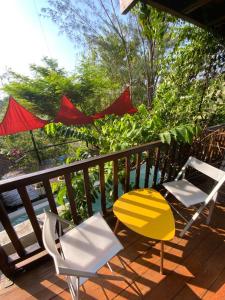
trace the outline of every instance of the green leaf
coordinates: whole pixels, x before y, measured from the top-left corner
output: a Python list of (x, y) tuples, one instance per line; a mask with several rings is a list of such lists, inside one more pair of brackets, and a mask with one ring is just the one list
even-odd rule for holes
[(171, 142), (171, 136), (170, 132), (166, 131), (168, 132), (159, 133), (161, 134), (159, 135), (162, 142), (165, 143), (170, 144)]

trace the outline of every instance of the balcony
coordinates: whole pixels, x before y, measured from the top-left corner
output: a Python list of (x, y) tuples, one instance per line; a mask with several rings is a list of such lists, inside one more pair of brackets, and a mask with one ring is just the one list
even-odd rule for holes
[[(118, 197), (120, 182), (119, 173), (122, 167), (124, 176), (122, 181), (123, 191), (129, 191), (131, 170), (135, 171), (134, 185), (137, 189), (141, 183), (141, 169), (145, 168), (143, 183), (145, 187), (152, 186), (161, 191), (161, 184), (174, 178), (186, 159), (191, 154), (202, 160), (220, 166), (224, 159), (225, 140), (223, 127), (211, 129), (192, 145), (164, 144), (158, 141), (119, 152), (89, 159), (34, 173), (1, 181), (0, 186), (0, 193), (16, 189), (22, 200), (33, 230), (34, 243), (28, 246), (23, 243), (12, 225), (4, 207), (0, 205), (0, 220), (14, 248), (14, 253), (9, 254), (2, 245), (0, 249), (0, 267), (2, 272), (12, 280), (14, 284), (0, 291), (1, 297), (5, 299), (41, 299), (71, 299), (66, 283), (62, 277), (56, 277), (53, 262), (47, 257), (43, 247), (41, 235), (41, 224), (35, 214), (26, 186), (42, 182), (50, 209), (54, 212), (58, 212), (50, 182), (54, 178), (60, 177), (64, 179), (67, 192), (67, 196), (74, 224), (78, 224), (80, 220), (75, 201), (71, 179), (75, 172), (82, 172), (88, 215), (93, 215), (92, 196), (90, 192), (90, 168), (97, 167), (99, 171), (100, 201), (100, 208), (108, 222), (113, 227), (115, 223), (115, 219), (110, 208), (107, 204), (106, 194), (105, 169), (107, 163), (111, 163), (113, 167), (112, 197), (114, 202)], [(99, 282), (90, 280), (84, 285), (85, 293), (81, 288), (81, 295), (83, 299), (147, 299), (208, 299), (217, 294), (220, 296), (225, 293), (224, 281), (225, 277), (224, 236), (225, 228), (224, 217), (225, 211), (223, 193), (220, 192), (211, 224), (207, 226), (202, 219), (198, 220), (187, 234), (182, 238), (177, 238), (184, 222), (176, 216), (176, 237), (165, 245), (165, 274), (161, 275), (158, 271), (160, 262), (159, 251), (160, 246), (157, 242), (140, 236), (121, 226), (118, 232), (118, 236), (125, 248), (120, 255), (125, 265), (125, 271), (121, 266), (118, 258), (114, 258), (111, 263), (115, 273), (121, 273), (127, 277), (129, 283), (104, 281)], [(107, 268), (102, 268), (99, 272), (108, 273)], [(10, 281), (6, 280), (1, 285), (10, 285)], [(198, 182), (202, 184), (200, 177)], [(203, 181), (203, 186), (207, 184)]]

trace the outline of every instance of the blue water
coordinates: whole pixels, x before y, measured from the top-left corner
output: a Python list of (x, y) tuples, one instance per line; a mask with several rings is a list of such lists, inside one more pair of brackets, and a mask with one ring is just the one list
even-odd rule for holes
[[(14, 226), (23, 222), (29, 219), (28, 218), (28, 217), (26, 212), (22, 213), (21, 215), (13, 217), (14, 218), (10, 218), (11, 224)], [(43, 210), (48, 210), (50, 209), (49, 206), (48, 202), (46, 200), (46, 205), (40, 208), (37, 209), (36, 210), (34, 205), (35, 214), (38, 215), (43, 213), (45, 211)]]

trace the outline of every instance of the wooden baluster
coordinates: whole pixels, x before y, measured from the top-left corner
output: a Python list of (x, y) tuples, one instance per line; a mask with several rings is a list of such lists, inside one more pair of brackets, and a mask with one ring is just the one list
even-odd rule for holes
[(0, 220), (12, 243), (16, 251), (20, 257), (24, 257), (26, 254), (26, 252), (15, 231), (11, 223), (7, 213), (1, 201), (0, 202)]
[(106, 203), (105, 186), (105, 180), (104, 167), (104, 163), (101, 163), (99, 166), (99, 171), (100, 183), (101, 199), (101, 204), (103, 215), (106, 215)]
[(50, 208), (53, 213), (58, 214), (56, 205), (54, 197), (52, 191), (50, 181), (48, 179), (44, 179), (46, 180), (43, 180), (43, 184), (45, 189), (47, 200), (48, 198), (49, 206)]
[(135, 184), (135, 188), (139, 188), (140, 176), (140, 169), (141, 157), (141, 153), (137, 153), (136, 158), (136, 173)]
[(166, 170), (167, 162), (168, 162), (169, 146), (167, 146), (164, 153), (164, 161), (161, 174), (160, 183), (161, 185), (164, 181)]
[(153, 187), (156, 187), (157, 183), (158, 175), (159, 168), (160, 154), (160, 149), (161, 148), (157, 147), (155, 153), (155, 159), (154, 168), (153, 183)]
[(169, 163), (168, 177), (167, 181), (171, 181), (172, 172), (173, 170), (173, 164), (176, 150), (175, 145), (175, 143), (171, 143), (173, 144), (170, 146)]
[(125, 192), (128, 192), (130, 189), (130, 156), (127, 156), (125, 159)]
[(118, 198), (118, 160), (114, 160), (113, 163), (113, 199), (115, 202)]
[(9, 262), (9, 258), (4, 250), (2, 246), (0, 246), (0, 269), (2, 272), (6, 277), (11, 278), (14, 274), (15, 269), (15, 265), (14, 264)]
[(26, 211), (32, 226), (38, 242), (41, 247), (43, 247), (42, 236), (41, 230), (36, 216), (30, 199), (26, 189), (26, 187), (22, 186), (17, 189), (22, 200)]
[(180, 170), (182, 168), (177, 166), (179, 151), (180, 150), (182, 146), (177, 144), (176, 142), (175, 145), (173, 157), (173, 167), (171, 173), (171, 177), (173, 181)]
[(70, 173), (65, 173), (64, 175), (65, 179), (65, 183), (66, 183), (68, 199), (70, 204), (71, 211), (72, 217), (74, 224), (78, 224), (79, 223), (78, 218), (76, 202), (76, 198), (75, 200), (74, 195), (72, 184), (71, 177)]
[(176, 159), (177, 163), (177, 167), (175, 177), (176, 177), (178, 173), (183, 166), (184, 164), (187, 160), (189, 156), (189, 152), (190, 148), (185, 145), (180, 145), (178, 148), (177, 146), (178, 150), (177, 157)]
[(92, 204), (92, 197), (90, 191), (90, 184), (89, 179), (88, 168), (84, 168), (83, 170), (84, 180), (84, 185), (86, 198), (87, 202), (88, 210), (88, 215), (91, 216), (93, 215)]
[(144, 187), (147, 188), (149, 187), (149, 183), (150, 169), (150, 151), (147, 151), (146, 163), (145, 178), (145, 182)]

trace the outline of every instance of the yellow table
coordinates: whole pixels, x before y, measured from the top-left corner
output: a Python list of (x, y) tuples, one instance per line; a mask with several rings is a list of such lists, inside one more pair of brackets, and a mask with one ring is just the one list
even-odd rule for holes
[(146, 189), (140, 189), (134, 190), (124, 194), (117, 200), (115, 202), (113, 206), (113, 211), (117, 218), (117, 222), (115, 227), (114, 232), (116, 232), (120, 221), (129, 228), (135, 232), (147, 237), (154, 239), (161, 240), (161, 252), (160, 273), (163, 273), (163, 265), (164, 245), (164, 241), (170, 240), (174, 238), (175, 232), (175, 224), (173, 214), (169, 205), (165, 199), (160, 193), (153, 189), (144, 188)]

